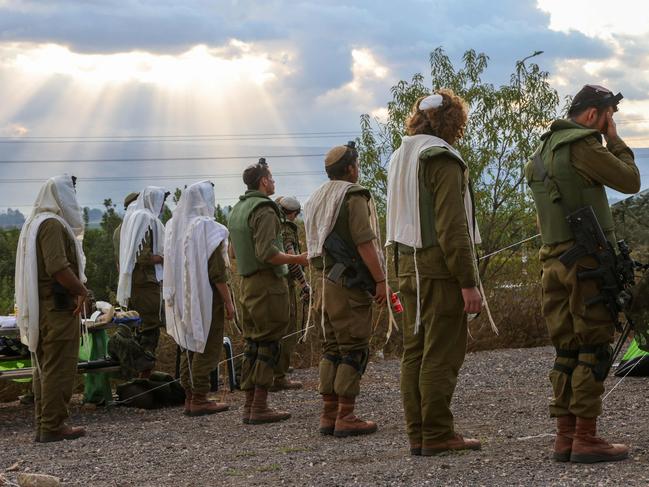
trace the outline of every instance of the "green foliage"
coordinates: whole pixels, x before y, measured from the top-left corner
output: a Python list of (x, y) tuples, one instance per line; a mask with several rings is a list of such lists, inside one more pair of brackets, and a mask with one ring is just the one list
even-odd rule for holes
[(15, 292), (14, 287), (15, 265), (17, 244), (20, 232), (20, 229), (10, 229), (8, 230), (0, 230), (0, 314), (6, 315), (13, 310)]
[[(430, 55), (432, 90), (450, 88), (467, 102), (470, 112), (464, 136), (456, 145), (468, 165), (476, 199), (477, 216), (482, 236), (482, 253), (487, 254), (535, 233), (533, 203), (525, 187), (523, 176), (524, 164), (533, 152), (541, 134), (559, 113), (559, 98), (557, 92), (549, 85), (547, 72), (541, 70), (537, 64), (517, 61), (508, 83), (498, 87), (483, 81), (482, 77), (488, 65), (488, 56), (470, 49), (464, 53), (461, 67), (455, 67), (443, 49), (437, 48)], [(361, 182), (373, 192), (380, 212), (384, 215), (387, 180), (387, 165), (390, 155), (400, 145), (402, 136), (405, 132), (405, 121), (416, 99), (431, 92), (421, 74), (415, 74), (410, 81), (399, 81), (391, 90), (392, 99), (388, 104), (388, 121), (372, 120), (367, 114), (361, 117), (361, 135), (358, 140), (360, 156)], [(498, 259), (491, 266), (489, 258), (481, 261), (481, 272), (484, 278), (495, 277), (503, 270), (507, 259)]]

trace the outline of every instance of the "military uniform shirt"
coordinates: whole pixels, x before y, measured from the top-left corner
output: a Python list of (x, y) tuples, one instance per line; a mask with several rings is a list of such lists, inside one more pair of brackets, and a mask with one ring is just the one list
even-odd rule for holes
[(78, 264), (75, 243), (64, 226), (57, 219), (49, 218), (42, 222), (39, 228), (37, 236), (37, 260), (39, 295), (39, 299), (49, 298), (53, 295), (52, 287), (55, 282), (53, 275), (69, 267), (78, 278)]
[(259, 261), (266, 263), (281, 251), (276, 245), (277, 237), (281, 232), (281, 224), (276, 212), (273, 208), (268, 205), (262, 205), (253, 212), (250, 217), (250, 227), (252, 231), (256, 256)]

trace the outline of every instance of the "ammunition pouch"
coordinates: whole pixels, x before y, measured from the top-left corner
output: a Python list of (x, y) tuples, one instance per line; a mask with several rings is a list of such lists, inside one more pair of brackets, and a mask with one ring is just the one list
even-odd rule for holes
[(327, 275), (328, 279), (333, 282), (339, 282), (344, 286), (348, 288), (359, 288), (374, 294), (376, 285), (371, 275), (356, 248), (350, 245), (333, 230), (324, 242), (324, 247), (335, 263)]
[[(612, 353), (612, 347), (608, 344), (601, 344), (597, 345), (582, 345), (579, 350), (579, 358), (578, 365), (581, 365), (590, 368), (596, 381), (601, 382), (605, 380), (609, 370)], [(582, 355), (590, 355), (595, 354), (595, 362), (593, 363), (584, 359)]]
[(340, 364), (345, 364), (350, 366), (357, 370), (357, 372), (362, 376), (365, 372), (369, 358), (369, 349), (359, 350), (360, 351), (349, 352), (343, 355), (340, 360)]

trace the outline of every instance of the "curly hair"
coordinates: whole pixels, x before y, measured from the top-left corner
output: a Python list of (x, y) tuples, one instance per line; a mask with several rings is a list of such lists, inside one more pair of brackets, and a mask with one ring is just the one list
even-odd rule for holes
[(436, 136), (444, 140), (451, 145), (455, 144), (463, 135), (468, 118), (468, 107), (465, 101), (454, 93), (451, 89), (440, 89), (435, 92), (443, 97), (443, 101), (441, 107), (424, 110), (419, 110), (419, 104), (427, 96), (422, 96), (416, 100), (406, 121), (406, 133), (411, 136), (413, 135), (426, 134)]

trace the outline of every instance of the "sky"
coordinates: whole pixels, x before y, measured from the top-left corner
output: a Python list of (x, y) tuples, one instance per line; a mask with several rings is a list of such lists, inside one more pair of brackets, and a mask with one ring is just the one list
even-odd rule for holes
[(649, 147), (649, 11), (641, 1), (559, 0), (401, 0), (320, 1), (177, 0), (0, 0), (0, 208), (29, 209), (44, 178), (65, 172), (79, 176), (78, 197), (83, 206), (99, 206), (106, 197), (120, 202), (125, 194), (151, 184), (173, 188), (211, 176), (219, 203), (231, 204), (243, 190), (240, 174), (244, 167), (265, 155), (276, 174), (278, 194), (293, 194), (304, 200), (324, 179), (321, 156), (329, 147), (346, 142), (358, 133), (361, 113), (383, 117), (392, 85), (417, 73), (429, 73), (428, 54), (439, 45), (458, 63), (467, 48), (485, 52), (490, 59), (485, 79), (497, 85), (507, 82), (515, 62), (540, 49), (545, 52), (533, 60), (551, 74), (551, 83), (562, 96), (575, 93), (584, 83), (600, 83), (625, 96), (617, 116), (620, 134), (633, 148)]

